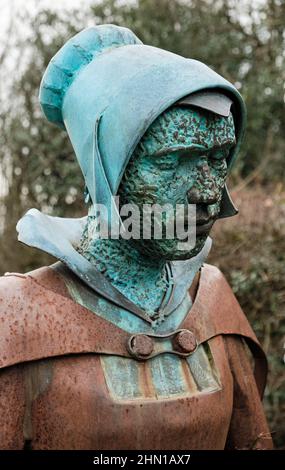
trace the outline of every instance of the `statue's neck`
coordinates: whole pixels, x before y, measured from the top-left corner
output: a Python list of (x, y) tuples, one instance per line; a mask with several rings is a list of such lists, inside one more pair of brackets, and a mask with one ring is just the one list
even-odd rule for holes
[(92, 235), (92, 218), (88, 218), (88, 223), (83, 235), (79, 249), (82, 255), (92, 263), (99, 271), (105, 275), (107, 279), (130, 300), (145, 310), (151, 316), (159, 307), (162, 301), (168, 286), (166, 274), (166, 261), (152, 259), (144, 255), (128, 240), (104, 239), (100, 239)]

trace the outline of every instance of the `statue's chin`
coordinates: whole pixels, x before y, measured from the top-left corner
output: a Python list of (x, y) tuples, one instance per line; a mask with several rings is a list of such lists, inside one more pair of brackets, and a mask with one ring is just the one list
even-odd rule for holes
[(202, 249), (206, 241), (208, 235), (204, 234), (203, 236), (197, 236), (195, 247), (187, 247), (187, 243), (175, 239), (173, 240), (132, 240), (137, 249), (143, 254), (153, 259), (169, 261), (184, 260), (190, 259), (198, 254)]

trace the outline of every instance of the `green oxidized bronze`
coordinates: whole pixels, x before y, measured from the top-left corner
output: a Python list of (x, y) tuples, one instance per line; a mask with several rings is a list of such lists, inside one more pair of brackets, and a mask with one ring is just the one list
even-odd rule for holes
[[(210, 230), (215, 220), (237, 214), (226, 187), (226, 177), (239, 151), (245, 129), (245, 108), (242, 98), (232, 84), (203, 64), (142, 43), (130, 30), (112, 25), (102, 25), (82, 31), (67, 42), (51, 61), (44, 75), (40, 90), (40, 101), (44, 113), (49, 120), (68, 132), (85, 181), (89, 214), (79, 219), (54, 218), (32, 209), (18, 222), (19, 241), (47, 252), (59, 260), (55, 264), (23, 275), (12, 273), (0, 279), (0, 320), (3, 327), (0, 344), (0, 408), (5, 410), (0, 423), (0, 447), (6, 449), (154, 449), (270, 449), (272, 444), (261, 402), (266, 380), (266, 358), (228, 284), (218, 269), (205, 263), (211, 247)], [(188, 227), (194, 221), (184, 216), (189, 205), (196, 205), (196, 244), (182, 245), (177, 230), (171, 238), (165, 236), (173, 213), (177, 216), (179, 203), (182, 207), (182, 222)], [(145, 237), (141, 222), (145, 205), (156, 205), (167, 207), (161, 217), (163, 229), (160, 237)], [(121, 211), (130, 204), (140, 210), (134, 237), (126, 238), (128, 216)], [(98, 207), (105, 207), (102, 218), (107, 228), (107, 237), (98, 237)], [(113, 222), (123, 230), (117, 238), (109, 237)], [(158, 219), (157, 215), (149, 221), (150, 228), (155, 229)], [(255, 364), (253, 371), (247, 347), (252, 353)]]
[[(94, 236), (97, 217), (89, 216), (79, 251), (93, 264), (128, 298), (148, 312), (153, 312), (158, 309), (168, 286), (166, 275), (166, 263), (171, 260), (191, 258), (199, 253), (203, 247), (208, 236), (210, 229), (220, 212), (220, 203), (227, 173), (227, 159), (230, 149), (235, 143), (234, 123), (232, 115), (224, 117), (205, 111), (177, 106), (166, 111), (155, 120), (137, 146), (124, 174), (118, 193), (120, 197), (120, 204), (135, 204), (142, 212), (144, 204), (170, 204), (175, 210), (176, 204), (185, 204), (185, 212), (188, 204), (197, 204), (197, 217), (198, 221), (196, 246), (188, 252), (177, 248), (178, 239), (156, 239), (144, 240), (141, 223), (140, 240), (122, 240), (99, 239)], [(209, 225), (208, 229), (203, 227)]]

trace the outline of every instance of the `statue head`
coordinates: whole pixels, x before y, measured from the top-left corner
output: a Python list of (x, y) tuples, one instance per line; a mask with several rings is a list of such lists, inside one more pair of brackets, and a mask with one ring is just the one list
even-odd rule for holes
[[(134, 238), (133, 242), (141, 250), (150, 256), (170, 260), (187, 259), (197, 254), (202, 248), (214, 223), (220, 215), (223, 195), (227, 173), (227, 159), (236, 142), (233, 116), (224, 117), (211, 112), (193, 107), (184, 107), (177, 105), (167, 110), (156, 119), (139, 142), (127, 166), (118, 191), (120, 206), (130, 204), (139, 208), (141, 217), (138, 225), (140, 233), (138, 239)], [(191, 228), (186, 225), (196, 223), (196, 236), (195, 245), (181, 242), (181, 238), (176, 234), (175, 225), (170, 237), (167, 237), (167, 221), (176, 219), (176, 211), (182, 209), (182, 217), (183, 233), (191, 235)], [(151, 224), (151, 237), (145, 238), (144, 233), (143, 218), (144, 208), (156, 206), (163, 208), (163, 213), (153, 211), (151, 219), (147, 219), (147, 223)], [(154, 227), (156, 220), (156, 216), (161, 227), (161, 234), (156, 239)], [(188, 217), (188, 204), (196, 208), (196, 218)]]
[[(107, 224), (120, 220), (119, 209), (124, 204), (136, 205), (142, 212), (143, 206), (157, 204), (168, 207), (164, 213), (162, 225), (166, 226), (171, 212), (175, 215), (177, 205), (186, 211), (188, 204), (196, 205), (196, 245), (181, 247), (181, 240), (176, 237), (166, 238), (164, 231), (161, 238), (152, 237), (145, 239), (141, 230), (138, 236), (130, 242), (135, 244), (138, 249), (151, 256), (167, 259), (185, 259), (193, 256), (201, 250), (212, 226), (217, 218), (230, 216), (236, 213), (226, 187), (226, 176), (238, 152), (244, 132), (245, 118), (245, 108), (241, 97), (233, 85), (198, 61), (184, 58), (163, 50), (144, 45), (130, 30), (112, 25), (104, 25), (84, 30), (67, 42), (51, 61), (43, 78), (40, 93), (41, 105), (48, 119), (67, 130), (84, 176), (90, 203), (105, 205)], [(114, 196), (119, 196), (119, 208), (116, 204)]]

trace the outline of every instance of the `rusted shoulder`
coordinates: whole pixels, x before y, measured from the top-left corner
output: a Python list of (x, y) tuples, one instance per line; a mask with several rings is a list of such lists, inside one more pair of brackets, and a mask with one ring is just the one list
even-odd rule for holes
[(65, 297), (70, 298), (68, 290), (64, 281), (62, 277), (53, 267), (49, 266), (45, 266), (33, 271), (27, 273), (27, 276), (32, 277), (33, 281), (34, 280), (45, 289), (48, 289), (56, 293)]
[(217, 267), (206, 264), (202, 269), (198, 288), (193, 306), (181, 327), (191, 330), (196, 337), (199, 344), (207, 341), (214, 337), (221, 335), (228, 335), (239, 336), (245, 339), (251, 351), (255, 361), (255, 368), (254, 373), (256, 382), (261, 396), (265, 387), (267, 372), (267, 362), (266, 357), (258, 340), (236, 298), (230, 286), (221, 272)]
[[(62, 286), (56, 287), (57, 273), (42, 271), (38, 273), (34, 272), (24, 275), (12, 275), (4, 276), (0, 281), (0, 322), (1, 326), (0, 345), (0, 369), (14, 364), (69, 354), (94, 353), (99, 353), (123, 355), (128, 355), (126, 346), (129, 335), (118, 327), (91, 312), (68, 297), (62, 294)], [(44, 282), (50, 277), (49, 283)]]
[(249, 323), (236, 298), (230, 286), (221, 272), (217, 267), (211, 265), (205, 264), (202, 269), (198, 287), (192, 308), (189, 313), (184, 322), (182, 327), (191, 326), (195, 330), (200, 343), (205, 341), (219, 334), (235, 334), (249, 337), (258, 343), (258, 341)]

